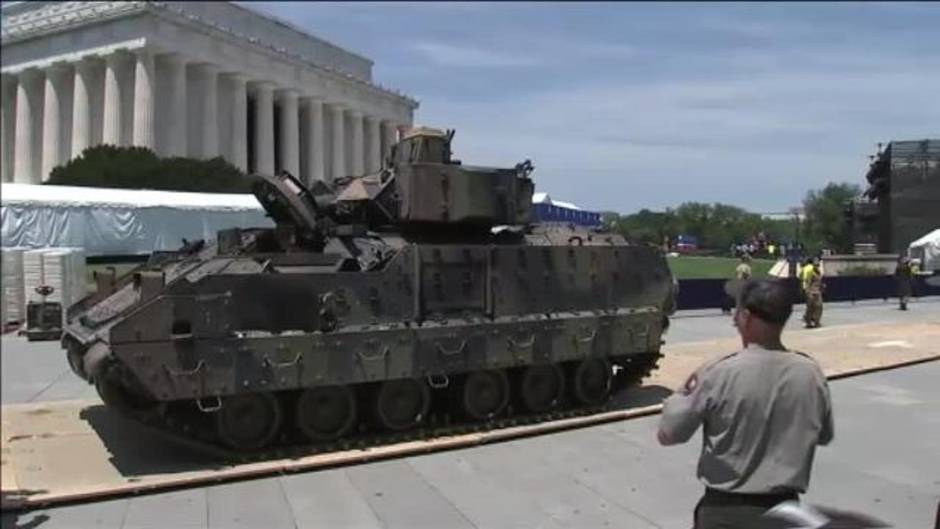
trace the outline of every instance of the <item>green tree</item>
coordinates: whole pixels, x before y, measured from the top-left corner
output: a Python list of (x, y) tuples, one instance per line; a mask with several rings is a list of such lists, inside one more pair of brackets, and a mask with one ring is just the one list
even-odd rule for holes
[(796, 217), (792, 219), (761, 219), (761, 230), (765, 233), (769, 240), (779, 243), (789, 241), (795, 241), (798, 231), (797, 227), (798, 221)]
[(747, 241), (762, 231), (769, 241), (778, 242), (792, 240), (796, 231), (793, 221), (767, 219), (758, 214), (749, 212), (739, 207), (721, 203), (709, 204), (688, 202), (682, 204), (675, 209), (668, 208), (662, 212), (656, 212), (645, 209), (629, 215), (620, 215), (610, 212), (604, 214), (604, 224), (617, 230), (624, 236), (633, 241), (660, 244), (665, 239), (672, 241), (680, 234), (692, 235), (698, 239), (700, 247), (718, 250), (723, 252), (733, 244)]
[(844, 207), (846, 202), (858, 196), (861, 191), (860, 187), (854, 184), (842, 183), (829, 183), (826, 187), (820, 190), (812, 190), (808, 192), (803, 202), (804, 211), (803, 234), (805, 246), (812, 251), (817, 251), (823, 248), (829, 248), (839, 252), (847, 252), (851, 251), (852, 242), (851, 235), (843, 216)]
[(160, 158), (149, 149), (141, 147), (119, 147), (111, 145), (101, 145), (85, 149), (81, 155), (52, 170), (47, 184), (59, 185), (202, 192), (223, 193), (245, 193), (250, 191), (250, 181), (240, 170), (220, 157), (204, 160), (174, 157), (170, 158)]
[(608, 225), (612, 224), (615, 229), (632, 241), (653, 244), (661, 244), (664, 238), (673, 239), (676, 234), (674, 214), (669, 210), (665, 212), (654, 212), (647, 209), (643, 209), (634, 214), (614, 217), (608, 217)]
[(762, 219), (760, 215), (748, 212), (740, 207), (717, 203), (710, 206), (710, 212), (707, 223), (703, 227), (704, 239), (709, 247), (721, 249), (728, 248), (731, 244), (748, 240), (757, 233), (764, 231)]
[(700, 245), (705, 246), (709, 245), (706, 238), (706, 227), (709, 223), (712, 215), (712, 208), (708, 204), (695, 202), (688, 202), (680, 205), (675, 211), (677, 227), (679, 233), (693, 236), (698, 239)]

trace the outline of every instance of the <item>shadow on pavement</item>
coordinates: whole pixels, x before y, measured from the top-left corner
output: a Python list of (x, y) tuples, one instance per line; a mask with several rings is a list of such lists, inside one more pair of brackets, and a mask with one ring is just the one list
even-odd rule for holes
[(41, 513), (32, 513), (24, 511), (13, 511), (12, 508), (17, 505), (19, 501), (29, 496), (49, 492), (45, 490), (18, 490), (15, 492), (2, 492), (2, 497), (0, 497), (0, 502), (3, 506), (3, 514), (0, 523), (3, 529), (31, 529), (40, 526), (51, 518), (47, 514)]
[(31, 529), (39, 527), (50, 519), (50, 516), (44, 513), (31, 513), (5, 512), (2, 517), (1, 521), (3, 529)]
[(122, 416), (117, 412), (102, 405), (94, 405), (80, 411), (80, 418), (88, 423), (94, 430), (110, 454), (109, 460), (122, 476), (130, 477), (129, 481), (135, 481), (135, 476), (146, 476), (218, 469), (223, 466), (219, 459), (167, 434)]
[(617, 410), (626, 410), (659, 404), (674, 391), (659, 385), (645, 385), (640, 387), (631, 387), (620, 391), (612, 396), (611, 406)]
[[(79, 418), (91, 426), (108, 452), (108, 460), (127, 482), (133, 482), (156, 476), (192, 472), (210, 472), (236, 464), (197, 446), (125, 417), (103, 405), (92, 405), (80, 411)], [(663, 386), (649, 385), (622, 389), (612, 397), (610, 411), (624, 411), (648, 407), (659, 403), (672, 392)], [(302, 450), (298, 450), (297, 456), (311, 455)], [(538, 436), (544, 433), (533, 433)]]

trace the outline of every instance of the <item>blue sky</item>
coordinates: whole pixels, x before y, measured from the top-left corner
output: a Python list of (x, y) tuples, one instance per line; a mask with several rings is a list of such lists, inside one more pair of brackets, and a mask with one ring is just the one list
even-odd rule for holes
[(536, 189), (587, 208), (631, 212), (644, 207), (659, 209), (686, 201), (725, 202), (762, 212), (778, 212), (799, 204), (807, 191), (832, 181), (861, 183), (876, 142), (940, 136), (940, 4), (864, 3), (817, 4), (587, 3), (311, 3), (251, 2), (252, 7), (289, 21), (313, 34), (374, 60), (373, 80), (419, 99), (416, 123), (456, 130), (456, 157), (473, 164), (510, 165), (529, 157), (534, 161)]

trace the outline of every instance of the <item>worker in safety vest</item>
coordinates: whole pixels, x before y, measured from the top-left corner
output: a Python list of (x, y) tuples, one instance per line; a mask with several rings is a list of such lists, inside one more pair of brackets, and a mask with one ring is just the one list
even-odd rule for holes
[(801, 275), (801, 282), (806, 300), (806, 307), (803, 319), (805, 323), (805, 328), (819, 327), (821, 324), (821, 318), (823, 310), (823, 292), (822, 273), (819, 267), (818, 259), (814, 259), (813, 261), (804, 266)]

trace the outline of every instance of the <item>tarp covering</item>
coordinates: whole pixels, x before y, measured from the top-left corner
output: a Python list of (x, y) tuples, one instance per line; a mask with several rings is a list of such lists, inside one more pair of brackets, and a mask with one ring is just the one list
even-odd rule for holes
[(576, 205), (568, 202), (554, 200), (546, 193), (541, 192), (533, 194), (532, 209), (534, 218), (540, 222), (557, 222), (572, 223), (585, 226), (596, 226), (601, 224), (601, 217), (600, 213), (585, 211)]
[(2, 220), (2, 245), (34, 248), (51, 247), (83, 247), (89, 256), (114, 255), (141, 255), (160, 250), (176, 250), (182, 245), (182, 238), (215, 240), (217, 230), (236, 227), (274, 226), (253, 195), (179, 192), (20, 184), (3, 184), (0, 188), (0, 216)]
[(921, 259), (921, 270), (926, 271), (931, 271), (940, 270), (940, 228), (933, 230), (927, 234), (912, 242), (909, 246), (909, 255)]

